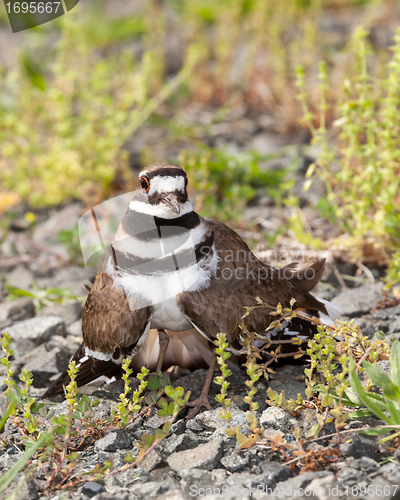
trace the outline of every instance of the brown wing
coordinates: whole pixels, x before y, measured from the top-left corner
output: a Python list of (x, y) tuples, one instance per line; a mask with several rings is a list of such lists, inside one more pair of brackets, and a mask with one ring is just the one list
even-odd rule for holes
[(118, 348), (131, 346), (137, 343), (144, 331), (151, 315), (152, 308), (147, 306), (137, 308), (132, 311), (124, 291), (115, 286), (112, 279), (104, 270), (105, 263), (96, 276), (95, 281), (86, 301), (82, 321), (82, 329), (84, 345), (93, 351), (105, 353), (112, 353)]
[[(293, 270), (288, 271), (289, 278), (284, 278), (282, 271), (263, 263), (257, 259), (239, 235), (229, 227), (220, 222), (209, 219), (204, 219), (213, 232), (215, 245), (219, 258), (218, 269), (209, 286), (200, 290), (181, 294), (177, 299), (182, 310), (199, 329), (212, 339), (220, 332), (226, 333), (228, 341), (233, 343), (240, 332), (239, 324), (245, 311), (244, 307), (256, 305), (256, 297), (260, 297), (262, 301), (272, 306), (281, 303), (283, 307), (289, 307), (291, 297), (296, 299), (296, 306), (307, 309), (315, 309), (326, 313), (325, 306), (308, 293), (309, 286), (302, 287), (295, 281), (294, 276), (301, 281), (302, 275), (296, 276)], [(275, 319), (264, 309), (257, 309), (245, 319), (245, 324), (250, 331), (264, 332), (266, 327)], [(323, 260), (316, 268), (323, 268)]]
[[(152, 308), (148, 306), (140, 307), (140, 296), (137, 301), (137, 308), (131, 308), (124, 291), (115, 286), (111, 277), (104, 271), (111, 252), (107, 252), (85, 304), (82, 322), (83, 343), (75, 353), (71, 360), (76, 362), (76, 365), (79, 369), (76, 379), (78, 386), (84, 385), (104, 375), (108, 378), (120, 376), (122, 359), (131, 355), (138, 349), (137, 345), (145, 330), (151, 318)], [(49, 388), (41, 398), (47, 398), (63, 392), (63, 387), (71, 381), (66, 369), (60, 376)], [(101, 359), (101, 354), (112, 355), (112, 359)], [(85, 348), (89, 349), (94, 352), (93, 356), (89, 355)]]

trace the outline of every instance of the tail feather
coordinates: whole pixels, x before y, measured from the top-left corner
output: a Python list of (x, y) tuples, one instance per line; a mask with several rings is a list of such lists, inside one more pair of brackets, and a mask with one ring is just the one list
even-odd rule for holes
[(297, 286), (301, 290), (306, 293), (310, 292), (318, 283), (322, 277), (325, 269), (325, 263), (326, 259), (321, 259), (313, 262), (309, 265), (304, 267), (299, 267), (297, 262), (290, 263), (282, 269), (284, 276)]
[[(72, 357), (70, 361), (75, 361), (78, 372), (76, 378), (76, 382), (79, 387), (94, 381), (102, 376), (104, 376), (109, 379), (113, 377), (120, 377), (122, 372), (121, 365), (111, 361), (104, 361), (96, 359), (90, 356), (86, 355), (83, 342)], [(66, 369), (52, 384), (42, 396), (41, 399), (45, 399), (50, 398), (58, 394), (64, 394), (64, 389), (70, 382), (70, 377)]]

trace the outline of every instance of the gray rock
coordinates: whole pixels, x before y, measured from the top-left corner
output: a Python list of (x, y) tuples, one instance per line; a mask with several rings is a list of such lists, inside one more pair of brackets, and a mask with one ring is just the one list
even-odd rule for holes
[(13, 322), (25, 320), (34, 317), (35, 313), (35, 308), (33, 300), (29, 298), (23, 298), (8, 302), (0, 304), (0, 329), (10, 326)]
[(376, 331), (376, 328), (368, 318), (364, 317), (360, 318), (355, 319), (355, 323), (359, 326), (361, 331), (364, 336), (366, 336), (371, 339), (374, 335)]
[(121, 449), (127, 449), (131, 447), (133, 440), (132, 434), (125, 429), (118, 429), (118, 430), (110, 432), (105, 436), (99, 440), (95, 443), (94, 447), (96, 451), (112, 452)]
[(340, 308), (345, 316), (354, 317), (369, 313), (369, 311), (375, 307), (377, 302), (382, 299), (382, 283), (378, 283), (371, 285), (365, 285), (352, 289), (348, 289), (343, 292), (332, 300), (333, 304)]
[(186, 424), (186, 428), (190, 430), (195, 433), (201, 433), (204, 431), (204, 427), (198, 423), (195, 419), (191, 419), (193, 420), (189, 420)]
[(46, 317), (36, 317), (23, 321), (17, 323), (5, 330), (0, 331), (0, 335), (7, 331), (8, 331), (12, 339), (12, 348), (14, 349), (16, 357), (21, 356), (43, 343), (48, 341), (54, 335), (65, 336), (65, 326), (64, 322), (61, 318), (52, 316)]
[(379, 309), (375, 311), (370, 315), (368, 317), (374, 320), (393, 320), (399, 317), (400, 315), (400, 305), (396, 305), (398, 306), (389, 307), (384, 309)]
[(7, 280), (10, 285), (17, 288), (26, 290), (30, 288), (34, 281), (34, 277), (33, 273), (22, 264), (20, 264), (12, 270), (7, 276)]
[[(94, 498), (93, 496), (94, 500), (132, 500), (132, 496), (130, 492), (128, 491), (120, 491), (119, 490), (117, 498), (115, 494), (116, 493), (107, 493), (109, 492), (97, 494)], [(51, 500), (66, 500), (69, 498), (64, 496), (56, 499), (54, 498)], [(81, 498), (78, 500), (85, 500), (85, 497)]]
[(350, 457), (358, 459), (365, 457), (369, 458), (373, 458), (375, 455), (375, 448), (376, 446), (374, 437), (359, 434), (355, 434), (351, 442), (343, 444), (341, 448), (342, 453)]
[(377, 469), (379, 468), (379, 463), (374, 460), (373, 459), (368, 457), (364, 457), (357, 459), (350, 457), (345, 462), (351, 467), (355, 469), (365, 471), (368, 473), (372, 472)]
[(195, 492), (200, 488), (212, 486), (214, 488), (222, 488), (227, 482), (227, 474), (225, 470), (217, 469), (210, 472), (208, 471), (197, 469), (186, 469), (180, 470), (179, 475), (181, 478), (180, 485), (185, 492), (189, 492), (190, 496), (195, 496)]
[(108, 491), (110, 491), (118, 487), (130, 488), (132, 486), (139, 483), (146, 483), (150, 481), (150, 476), (149, 472), (144, 470), (140, 468), (133, 467), (124, 471), (114, 474), (107, 475), (105, 479), (105, 485)]
[(77, 295), (86, 296), (86, 295), (83, 289), (82, 283), (91, 278), (92, 278), (95, 273), (93, 269), (86, 267), (70, 266), (58, 271), (52, 276), (48, 276), (37, 279), (37, 284), (40, 289), (56, 287), (67, 288), (71, 289), (71, 293)]
[[(395, 463), (391, 462), (393, 463), (388, 463), (380, 467), (379, 472), (384, 477), (389, 480), (391, 484), (400, 484), (400, 468), (398, 464), (399, 463)], [(396, 451), (400, 449), (398, 447)]]
[[(5, 453), (1, 456), (0, 457), (0, 471), (6, 472), (8, 470), (15, 464), (22, 455), (21, 451), (14, 454)], [(17, 434), (13, 432), (14, 433), (9, 433), (16, 438), (14, 442), (18, 442), (18, 437), (20, 440), (20, 435)]]
[(57, 242), (59, 238), (60, 230), (71, 230), (78, 222), (79, 217), (82, 213), (82, 205), (78, 202), (69, 204), (64, 207), (53, 212), (51, 216), (45, 222), (41, 223), (36, 226), (32, 237), (37, 241)]
[(260, 418), (260, 425), (263, 427), (270, 428), (283, 431), (288, 432), (292, 431), (298, 425), (298, 421), (290, 415), (290, 413), (278, 407), (273, 407), (271, 406), (265, 410), (262, 414)]
[[(39, 500), (39, 492), (38, 488), (34, 482), (31, 478), (26, 479), (19, 487), (19, 481), (21, 476), (20, 475), (16, 477), (0, 496), (0, 500), (6, 500), (14, 498), (24, 500)], [(18, 488), (17, 492), (14, 491)]]
[(130, 488), (131, 495), (133, 494), (135, 499), (136, 498), (139, 500), (143, 499), (147, 500), (149, 498), (159, 498), (159, 496), (166, 493), (170, 488), (175, 486), (175, 482), (171, 479), (167, 479), (162, 482), (148, 482), (143, 484), (139, 484), (135, 485)]
[(82, 337), (82, 319), (78, 320), (69, 325), (66, 330), (68, 336), (69, 335), (78, 337)]
[(86, 495), (87, 497), (91, 498), (98, 494), (102, 492), (104, 492), (104, 488), (98, 483), (93, 481), (90, 481), (83, 485), (83, 486), (81, 490), (82, 494)]
[[(313, 479), (307, 487), (308, 492), (313, 493), (313, 497), (319, 500), (326, 500), (330, 499), (335, 496), (331, 494), (333, 488), (338, 485), (335, 483), (334, 474), (330, 473), (326, 476)], [(293, 493), (295, 494), (290, 498), (303, 498), (307, 495), (307, 491), (302, 494), (298, 491)]]
[(157, 451), (153, 449), (142, 461), (140, 465), (142, 469), (149, 472), (157, 468), (163, 461), (162, 457), (161, 457)]
[[(275, 498), (281, 499), (290, 498), (298, 498), (301, 490), (305, 490), (310, 484), (313, 481), (320, 479), (328, 479), (330, 482), (333, 477), (333, 473), (326, 471), (320, 471), (316, 472), (308, 472), (288, 479), (284, 481), (279, 483), (279, 493), (276, 495), (269, 491), (267, 497), (265, 497), (265, 490), (259, 498), (266, 498), (270, 499)], [(305, 494), (302, 498), (306, 498)], [(262, 483), (258, 483), (260, 484), (265, 487)]]
[(359, 483), (366, 477), (363, 473), (363, 472), (353, 468), (346, 466), (338, 473), (337, 473), (336, 477), (340, 484), (341, 483), (351, 485)]
[(276, 462), (265, 461), (262, 465), (262, 470), (261, 474), (257, 474), (246, 472), (231, 474), (227, 479), (227, 483), (230, 488), (231, 492), (237, 495), (240, 490), (242, 496), (245, 491), (250, 492), (251, 490), (251, 497), (253, 497), (254, 493), (258, 492), (261, 498), (265, 498), (265, 494), (273, 492), (279, 483), (288, 479), (291, 475), (290, 469), (287, 467), (283, 467), (280, 463)]
[(261, 462), (260, 466), (263, 474), (263, 478), (268, 482), (274, 481), (277, 483), (288, 480), (292, 476), (292, 472), (289, 468), (282, 465), (281, 463), (268, 460)]
[(271, 378), (268, 386), (279, 394), (283, 391), (287, 400), (292, 398), (296, 400), (299, 393), (305, 399), (304, 369), (304, 366), (289, 364), (281, 368), (278, 368), (275, 374)]
[(229, 455), (225, 456), (221, 458), (221, 463), (227, 471), (233, 473), (242, 471), (249, 463), (249, 457), (247, 456), (244, 457), (235, 451)]
[(49, 305), (45, 307), (39, 311), (38, 316), (57, 316), (62, 318), (67, 326), (68, 326), (81, 319), (83, 312), (83, 303), (79, 301), (75, 300), (69, 300), (59, 304)]
[(158, 497), (158, 500), (187, 500), (187, 496), (181, 490), (176, 487), (172, 487), (172, 489), (167, 491), (166, 493)]
[(198, 436), (194, 434), (190, 432), (178, 435), (173, 435), (164, 440), (161, 445), (164, 453), (170, 455), (173, 453), (195, 448), (203, 441)]
[[(221, 417), (221, 411), (219, 407), (218, 409), (207, 411), (197, 415), (194, 420), (205, 430), (213, 432), (212, 439), (218, 438), (220, 435), (225, 441), (226, 436), (222, 430), (229, 428), (228, 422)], [(246, 414), (244, 411), (232, 407), (230, 410), (231, 416), (231, 423), (234, 428), (240, 425), (240, 431), (245, 434), (248, 434)]]
[(301, 415), (303, 431), (304, 434), (308, 434), (307, 433), (314, 424), (318, 422), (317, 419), (317, 411), (313, 409), (309, 408), (307, 410), (307, 408), (303, 410), (302, 409)]
[(391, 368), (390, 361), (388, 360), (381, 360), (375, 365), (379, 368), (387, 375), (390, 377), (390, 372)]
[(262, 491), (266, 491), (268, 488), (275, 489), (275, 482), (273, 481), (270, 483), (265, 483), (264, 478), (262, 475), (255, 474), (247, 472), (243, 472), (239, 473), (235, 473), (229, 476), (227, 479), (228, 490), (229, 494), (228, 498), (230, 498), (235, 494), (241, 498), (250, 498), (249, 491), (253, 492), (257, 490), (261, 486), (266, 489)]
[(28, 478), (23, 484), (21, 488), (18, 492), (18, 497), (25, 500), (38, 500), (39, 498), (39, 492), (38, 488), (34, 482), (31, 478)]
[(157, 429), (161, 428), (169, 419), (169, 417), (159, 417), (156, 415), (154, 415), (144, 422), (143, 427), (148, 430), (152, 430), (154, 431)]
[(98, 451), (102, 451), (109, 452), (114, 451), (118, 449), (117, 442), (117, 436), (116, 432), (109, 432), (107, 435), (95, 442), (94, 448)]
[(193, 449), (174, 453), (167, 459), (169, 466), (175, 471), (179, 472), (184, 469), (191, 468), (198, 468), (208, 470), (214, 469), (218, 463), (222, 455), (222, 439), (217, 439), (199, 446)]
[(393, 334), (395, 335), (400, 334), (400, 316), (390, 321), (389, 326), (388, 332), (389, 334)]
[[(21, 367), (21, 370), (27, 369), (33, 374), (33, 386), (39, 388), (48, 387), (50, 378), (60, 373), (68, 364), (70, 357), (70, 352), (63, 350), (62, 348), (56, 347), (48, 351), (46, 345), (41, 345), (30, 352), (18, 360)], [(21, 361), (27, 361), (21, 366)]]
[(188, 464), (186, 464), (186, 467), (180, 471), (178, 473), (181, 479), (180, 483), (182, 487), (185, 491), (189, 491), (190, 486), (193, 485), (201, 486), (203, 484), (208, 483), (209, 485), (210, 481), (211, 473), (208, 471), (197, 469), (191, 469), (187, 468)]
[(186, 428), (186, 422), (183, 420), (178, 420), (178, 421), (173, 424), (172, 423), (170, 434), (180, 435), (185, 432)]

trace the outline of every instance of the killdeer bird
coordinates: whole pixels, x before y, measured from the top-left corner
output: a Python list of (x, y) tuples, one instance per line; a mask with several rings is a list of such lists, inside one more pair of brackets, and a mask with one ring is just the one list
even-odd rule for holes
[[(109, 378), (120, 373), (123, 358), (132, 357), (135, 365), (150, 362), (151, 352), (153, 360), (158, 357), (156, 370), (160, 370), (168, 363), (190, 367), (208, 364), (209, 371), (205, 386), (189, 417), (194, 416), (202, 406), (209, 408), (208, 392), (216, 365), (216, 358), (212, 344), (219, 332), (225, 333), (233, 353), (240, 354), (240, 326), (245, 306), (256, 305), (259, 299), (271, 306), (288, 306), (293, 297), (296, 301), (296, 307), (324, 321), (340, 313), (332, 305), (313, 296), (310, 292), (321, 278), (324, 268), (324, 260), (316, 261), (310, 266), (297, 273), (294, 265), (287, 266), (283, 272), (258, 260), (239, 235), (225, 224), (208, 218), (203, 218), (195, 212), (187, 194), (188, 179), (184, 169), (176, 164), (152, 164), (139, 174), (139, 184), (107, 252), (85, 304), (82, 323), (83, 342), (73, 357), (79, 369), (77, 383), (83, 385), (103, 375)], [(284, 335), (310, 338), (316, 331), (316, 326), (297, 316), (291, 324), (279, 331), (273, 329), (268, 332), (271, 338)], [(247, 330), (263, 333), (273, 320), (269, 310), (260, 308), (244, 319)], [(69, 378), (66, 372), (57, 379), (42, 397), (61, 393)], [(158, 346), (154, 349), (155, 341), (154, 330), (158, 330)]]

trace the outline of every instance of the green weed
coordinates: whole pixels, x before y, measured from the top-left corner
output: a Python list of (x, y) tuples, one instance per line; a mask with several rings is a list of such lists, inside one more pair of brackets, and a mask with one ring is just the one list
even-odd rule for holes
[(368, 69), (369, 54), (366, 31), (359, 29), (354, 37), (352, 46), (357, 59), (358, 74), (352, 79), (343, 79), (344, 96), (335, 108), (335, 130), (327, 132), (327, 106), (326, 94), (329, 87), (326, 66), (320, 65), (320, 101), (318, 121), (307, 105), (303, 69), (298, 70), (297, 84), (300, 90), (299, 98), (302, 103), (304, 118), (313, 136), (313, 145), (318, 148), (318, 159), (308, 168), (306, 190), (316, 178), (324, 179), (327, 191), (327, 199), (336, 221), (350, 238), (341, 240), (347, 247), (353, 247), (353, 257), (360, 261), (370, 258), (383, 262), (387, 261), (387, 256), (400, 241), (399, 189), (400, 185), (400, 152), (398, 110), (400, 99), (398, 84), (400, 76), (400, 29), (395, 37), (390, 60), (386, 64), (384, 76), (373, 76)]
[(382, 428), (377, 428), (362, 432), (371, 435), (380, 435), (389, 433), (391, 434), (379, 442), (383, 442), (396, 437), (400, 435), (400, 342), (396, 340), (392, 345), (390, 357), (390, 367), (391, 365), (390, 377), (378, 367), (364, 360), (362, 364), (371, 382), (381, 390), (382, 394), (378, 393), (366, 392), (363, 388), (355, 370), (354, 362), (350, 361), (350, 380), (353, 393), (347, 394), (355, 405), (361, 405), (369, 409), (357, 411), (352, 414), (352, 418), (358, 418), (370, 415), (374, 415), (388, 424)]
[[(132, 371), (129, 367), (130, 360), (125, 360), (123, 367), (125, 387), (115, 411), (113, 409), (108, 420), (95, 419), (94, 408), (99, 404), (99, 400), (91, 401), (87, 395), (79, 396), (76, 381), (78, 370), (74, 362), (69, 363), (68, 372), (71, 382), (65, 387), (66, 412), (56, 416), (54, 411), (46, 407), (44, 403), (39, 403), (29, 394), (32, 383), (32, 374), (27, 370), (23, 370), (19, 380), (23, 383), (22, 389), (12, 378), (13, 374), (10, 359), (13, 353), (10, 349), (10, 336), (6, 333), (2, 339), (4, 355), (1, 364), (7, 367), (6, 390), (5, 394), (9, 402), (8, 410), (0, 422), (1, 428), (10, 417), (19, 430), (26, 452), (0, 481), (0, 492), (7, 488), (20, 472), (24, 471), (25, 479), (34, 473), (36, 468), (40, 468), (46, 479), (46, 492), (68, 487), (83, 479), (72, 479), (72, 474), (80, 460), (81, 452), (111, 429), (125, 427), (131, 424), (156, 404), (159, 406), (158, 415), (171, 417), (154, 435), (143, 434), (142, 439), (137, 442), (138, 454), (137, 458), (127, 457), (126, 464), (120, 469), (112, 472), (117, 473), (136, 465), (146, 457), (169, 433), (172, 424), (179, 412), (186, 404), (190, 396), (190, 391), (185, 396), (182, 387), (173, 388), (167, 375), (153, 375), (147, 381), (148, 371), (144, 366), (137, 377), (140, 382), (138, 389), (134, 391), (131, 400), (128, 396), (131, 391), (129, 377)], [(100, 479), (111, 472), (113, 464), (107, 461), (103, 467), (99, 465), (88, 473), (89, 477), (84, 480)], [(147, 388), (149, 392), (146, 398), (143, 393)], [(17, 492), (21, 484), (13, 492)]]
[(264, 188), (266, 193), (276, 197), (282, 196), (288, 187), (286, 180), (290, 169), (269, 169), (264, 170), (260, 168), (260, 162), (276, 158), (277, 155), (264, 156), (254, 151), (232, 154), (220, 148), (209, 148), (204, 146), (193, 151), (187, 150), (181, 152), (178, 160), (185, 168), (192, 182), (188, 187), (193, 193), (197, 210), (205, 216), (216, 216), (220, 219), (238, 221), (247, 203), (254, 198), (258, 188)]
[[(21, 66), (14, 71), (0, 75), (0, 87), (3, 97), (0, 103), (0, 139), (2, 143), (0, 158), (0, 181), (3, 193), (7, 194), (2, 203), (11, 205), (23, 199), (34, 206), (55, 205), (72, 198), (79, 198), (94, 205), (113, 189), (114, 182), (123, 183), (128, 190), (132, 181), (126, 157), (121, 150), (125, 141), (174, 90), (187, 76), (193, 63), (193, 51), (188, 52), (187, 65), (152, 97), (149, 88), (157, 61), (151, 51), (146, 51), (140, 61), (135, 60), (128, 50), (100, 56), (90, 37), (91, 31), (86, 29), (86, 17), (73, 11), (60, 22), (60, 37), (54, 48), (52, 62), (41, 68), (41, 84), (37, 85)], [(97, 23), (104, 26), (102, 17)]]
[(30, 290), (21, 289), (13, 286), (6, 282), (5, 286), (8, 293), (7, 298), (8, 301), (16, 300), (22, 297), (28, 297), (33, 299), (37, 311), (41, 309), (45, 306), (52, 305), (56, 303), (61, 303), (65, 300), (76, 300), (81, 298), (73, 294), (72, 294), (70, 289), (58, 287), (53, 287), (45, 289), (40, 289), (34, 282)]

